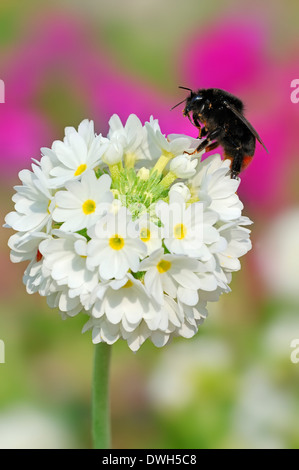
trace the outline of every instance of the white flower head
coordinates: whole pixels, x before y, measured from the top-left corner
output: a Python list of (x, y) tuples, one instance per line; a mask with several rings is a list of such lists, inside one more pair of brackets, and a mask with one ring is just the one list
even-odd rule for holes
[(15, 202), (15, 211), (10, 213), (5, 217), (5, 221), (8, 227), (10, 227), (17, 231), (26, 232), (37, 232), (44, 229), (48, 230), (51, 223), (51, 215), (53, 208), (53, 192), (47, 185), (46, 179), (39, 167), (33, 164), (32, 167), (33, 171), (27, 170), (23, 170), (19, 173), (19, 177), (23, 184), (14, 188), (17, 192), (12, 198), (13, 202)]
[(197, 148), (199, 141), (188, 136), (177, 134), (164, 135), (157, 120), (152, 117), (143, 125), (136, 115), (131, 114), (123, 125), (118, 115), (114, 114), (109, 121), (109, 130), (106, 137), (95, 133), (93, 121), (83, 120), (78, 128), (66, 127), (63, 141), (55, 141), (50, 149), (43, 147), (41, 161), (34, 160), (31, 170), (20, 171), (21, 186), (17, 186), (13, 200), (16, 209), (5, 217), (6, 226), (17, 232), (9, 238), (12, 262), (27, 261), (23, 281), (29, 294), (37, 292), (45, 297), (50, 308), (58, 308), (63, 319), (85, 312), (89, 318), (83, 331), (92, 330), (92, 341), (112, 344), (121, 339), (126, 341), (131, 350), (136, 351), (149, 338), (156, 347), (163, 347), (170, 339), (180, 336), (187, 338), (194, 336), (207, 315), (207, 301), (218, 301), (221, 294), (230, 291), (229, 285), (233, 272), (241, 269), (239, 258), (251, 249), (249, 225), (251, 221), (242, 215), (243, 206), (237, 194), (240, 180), (230, 179), (229, 162), (215, 155), (204, 160), (188, 154)]
[(87, 251), (87, 264), (91, 269), (97, 267), (100, 275), (103, 279), (107, 280), (115, 278), (119, 279), (123, 278), (130, 268), (134, 272), (138, 271), (140, 260), (146, 253), (146, 248), (143, 242), (140, 240), (138, 230), (129, 213), (126, 208), (122, 207), (116, 214), (110, 213), (99, 220), (92, 230), (88, 231), (88, 234), (91, 238)]
[(50, 277), (50, 272), (45, 268), (43, 256), (40, 250), (41, 243), (51, 237), (49, 235), (43, 232), (30, 232), (26, 233), (18, 232), (10, 237), (8, 244), (11, 249), (10, 257), (12, 262), (30, 261), (24, 272), (23, 281), (26, 287), (27, 293), (31, 294), (37, 292), (41, 293), (39, 295), (45, 296), (51, 293), (53, 288), (53, 283)]
[(87, 255), (87, 242), (86, 238), (76, 233), (66, 233), (61, 230), (54, 230), (53, 234), (56, 238), (48, 239), (41, 243), (39, 249), (44, 259), (44, 267), (48, 269), (52, 278), (59, 286), (63, 285), (67, 285), (70, 290), (69, 293), (70, 297), (75, 297), (81, 294), (92, 292), (99, 281), (97, 273), (87, 269), (86, 263)]
[(138, 156), (137, 154), (140, 148), (144, 135), (143, 127), (139, 119), (136, 115), (132, 114), (128, 117), (126, 124), (123, 126), (118, 115), (114, 114), (110, 119), (109, 124), (110, 128), (105, 141), (106, 149), (102, 158), (103, 161), (109, 165), (115, 164), (119, 162), (123, 159), (132, 159), (133, 163), (133, 167)]
[(78, 131), (73, 127), (69, 127), (65, 128), (65, 136), (63, 141), (56, 140), (53, 144), (51, 150), (47, 149), (43, 149), (43, 153), (51, 163), (52, 168), (49, 170), (50, 182), (51, 186), (57, 188), (62, 186), (68, 181), (77, 180), (87, 171), (93, 169), (101, 163), (101, 157), (106, 149), (105, 140), (100, 136), (96, 136), (94, 132), (94, 122), (86, 119), (78, 125)]
[(77, 231), (90, 227), (95, 224), (104, 213), (106, 213), (110, 204), (113, 200), (113, 196), (110, 190), (111, 182), (111, 178), (107, 175), (102, 175), (98, 180), (92, 170), (82, 175), (81, 181), (73, 181), (66, 184), (66, 191), (58, 191), (55, 196), (56, 206), (53, 213), (53, 219), (57, 222), (63, 222), (60, 228), (65, 231)]
[(208, 259), (211, 255), (206, 246), (208, 244), (210, 245), (218, 241), (220, 237), (217, 229), (213, 226), (217, 220), (217, 215), (211, 212), (204, 211), (203, 204), (199, 202), (189, 205), (186, 209), (186, 204), (182, 196), (178, 192), (173, 192), (170, 197), (169, 204), (161, 201), (156, 206), (156, 211), (163, 225), (163, 236), (165, 245), (170, 252), (177, 254), (183, 254), (204, 260)]
[(165, 136), (161, 131), (159, 127), (151, 125), (149, 122), (145, 124), (148, 133), (155, 142), (157, 146), (160, 150), (161, 154), (171, 154), (172, 158), (179, 155), (183, 154), (184, 151), (190, 147), (191, 140), (188, 136), (178, 135), (173, 135), (171, 139)]
[[(122, 327), (127, 331), (132, 331), (140, 323), (144, 316), (154, 316), (154, 312), (152, 306), (149, 295), (141, 282), (133, 277), (129, 272), (125, 277), (119, 280), (113, 280), (99, 286), (96, 290), (96, 300), (90, 314), (97, 319), (105, 315), (108, 321), (114, 325), (122, 322)], [(119, 306), (116, 313), (114, 305)]]
[(162, 247), (161, 228), (151, 221), (148, 214), (142, 216), (138, 221), (138, 227), (140, 240), (145, 244), (147, 251), (147, 255), (150, 255), (154, 251)]
[(207, 207), (217, 213), (220, 219), (224, 221), (228, 221), (240, 218), (243, 205), (236, 192), (240, 183), (240, 179), (233, 179), (230, 177), (229, 160), (222, 161), (219, 155), (213, 155), (204, 160), (198, 167), (196, 175), (190, 180), (189, 184), (192, 196), (202, 201), (204, 201)]
[(226, 247), (216, 254), (221, 267), (226, 271), (230, 272), (239, 270), (241, 266), (238, 258), (246, 254), (250, 250), (252, 246), (250, 238), (250, 230), (246, 226), (252, 223), (248, 218), (240, 217), (240, 218), (232, 222), (224, 224), (219, 228), (219, 232), (226, 241), (227, 242)]
[(146, 271), (144, 282), (147, 289), (157, 301), (162, 305), (164, 297), (164, 292), (174, 299), (182, 294), (184, 289), (196, 290), (199, 286), (199, 281), (195, 273), (197, 272), (199, 264), (197, 260), (186, 256), (180, 256), (165, 254), (163, 248), (156, 251), (149, 257), (141, 262), (140, 270)]
[(180, 182), (173, 184), (170, 188), (169, 194), (169, 198), (173, 198), (173, 193), (176, 192), (180, 194), (186, 202), (190, 199), (191, 195), (191, 193), (187, 185), (182, 182)]
[(171, 160), (170, 165), (170, 171), (175, 174), (178, 178), (190, 178), (195, 175), (198, 162), (198, 158), (191, 158), (191, 156), (187, 154), (183, 155), (180, 155)]

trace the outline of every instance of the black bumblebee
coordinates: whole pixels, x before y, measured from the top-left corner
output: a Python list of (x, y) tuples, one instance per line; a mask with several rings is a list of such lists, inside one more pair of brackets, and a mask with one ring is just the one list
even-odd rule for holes
[(256, 138), (268, 153), (268, 151), (257, 132), (243, 115), (244, 106), (241, 100), (233, 95), (223, 90), (214, 88), (204, 89), (193, 91), (189, 88), (183, 87), (178, 87), (190, 91), (190, 95), (186, 99), (175, 105), (172, 109), (184, 102), (187, 102), (183, 111), (184, 116), (188, 116), (191, 123), (199, 129), (199, 138), (206, 137), (191, 155), (204, 150), (209, 151), (214, 149), (219, 145), (223, 146), (225, 158), (231, 159), (231, 177), (236, 178), (241, 171), (248, 166), (254, 155), (256, 143)]

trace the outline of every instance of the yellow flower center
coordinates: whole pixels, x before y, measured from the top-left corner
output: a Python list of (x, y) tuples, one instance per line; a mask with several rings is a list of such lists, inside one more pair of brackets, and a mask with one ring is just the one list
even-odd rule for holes
[(174, 233), (174, 237), (180, 240), (184, 238), (186, 238), (185, 237), (187, 233), (187, 229), (185, 225), (183, 224), (176, 224), (173, 231)]
[(124, 244), (124, 239), (117, 234), (114, 235), (114, 236), (109, 239), (109, 245), (112, 249), (117, 250), (117, 251), (122, 249), (123, 248), (125, 243)]
[(129, 288), (133, 286), (133, 282), (129, 279), (123, 287), (124, 288)]
[(78, 176), (80, 175), (86, 170), (87, 166), (86, 164), (82, 164), (78, 166), (74, 174), (74, 176)]
[(83, 213), (87, 215), (93, 213), (95, 210), (96, 209), (96, 205), (95, 201), (91, 200), (87, 200), (83, 203), (82, 207)]
[(141, 241), (146, 242), (148, 242), (150, 239), (150, 230), (145, 227), (140, 230), (140, 237)]
[(157, 268), (159, 272), (160, 273), (164, 273), (168, 271), (171, 267), (171, 262), (170, 262), (166, 260), (162, 260), (157, 264)]

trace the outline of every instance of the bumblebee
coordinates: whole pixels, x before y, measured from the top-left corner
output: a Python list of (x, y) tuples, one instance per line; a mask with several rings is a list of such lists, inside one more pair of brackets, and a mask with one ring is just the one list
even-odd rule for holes
[(241, 100), (233, 95), (223, 90), (214, 88), (202, 89), (195, 91), (185, 87), (178, 87), (190, 91), (190, 95), (186, 99), (175, 105), (172, 109), (185, 102), (185, 107), (183, 111), (184, 116), (187, 116), (192, 124), (199, 130), (199, 134), (198, 138), (205, 138), (190, 155), (203, 151), (203, 150), (210, 151), (221, 145), (223, 148), (225, 158), (231, 159), (231, 178), (237, 178), (240, 172), (245, 169), (252, 160), (255, 152), (256, 144), (256, 140), (268, 151), (257, 132), (244, 116), (244, 106)]

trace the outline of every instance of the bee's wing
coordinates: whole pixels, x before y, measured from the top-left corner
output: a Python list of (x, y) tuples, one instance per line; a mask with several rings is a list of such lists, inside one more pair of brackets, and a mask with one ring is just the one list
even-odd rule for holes
[(256, 138), (260, 144), (264, 147), (268, 154), (269, 152), (265, 145), (260, 137), (257, 132), (250, 123), (244, 116), (244, 115), (237, 110), (234, 106), (226, 101), (224, 101), (225, 105), (244, 123)]

